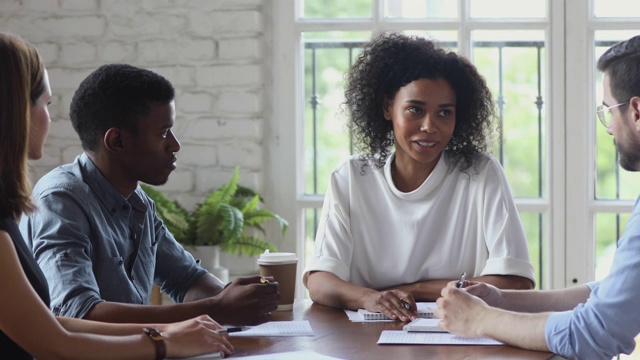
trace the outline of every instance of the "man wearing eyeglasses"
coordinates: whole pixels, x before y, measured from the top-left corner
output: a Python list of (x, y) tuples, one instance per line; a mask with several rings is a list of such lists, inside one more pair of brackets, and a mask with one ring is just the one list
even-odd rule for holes
[[(435, 315), (442, 318), (439, 326), (458, 335), (473, 337), (490, 337), (511, 345), (534, 350), (550, 351), (568, 358), (589, 359), (609, 359), (620, 353), (630, 354), (635, 346), (635, 338), (640, 332), (640, 211), (640, 197), (627, 224), (624, 234), (618, 241), (618, 245), (609, 276), (600, 281), (561, 290), (525, 291), (500, 290), (488, 284), (465, 282), (463, 289), (457, 288), (452, 281), (442, 292), (442, 297), (437, 300), (438, 308)], [(640, 35), (612, 46), (599, 58), (597, 68), (604, 73), (604, 91), (603, 104), (597, 107), (598, 117), (614, 140), (619, 156), (620, 167), (630, 171), (640, 171)]]

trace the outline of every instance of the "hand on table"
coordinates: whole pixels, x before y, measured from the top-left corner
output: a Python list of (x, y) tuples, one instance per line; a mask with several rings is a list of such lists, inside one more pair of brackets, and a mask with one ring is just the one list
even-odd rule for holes
[(278, 283), (273, 281), (273, 277), (265, 277), (270, 283), (261, 283), (261, 276), (251, 276), (237, 279), (225, 287), (226, 288), (215, 297), (217, 301), (216, 306), (221, 307), (222, 311), (218, 309), (217, 313), (223, 312), (227, 314), (222, 322), (226, 324), (241, 325), (253, 325), (262, 323), (272, 320), (271, 311), (276, 310), (280, 296), (278, 289)]
[(205, 314), (192, 319), (176, 323), (160, 325), (158, 328), (161, 332), (165, 341), (167, 353), (167, 357), (175, 358), (199, 355), (220, 351), (224, 352), (226, 356), (231, 355), (234, 349), (226, 336), (215, 332), (222, 327)]
[(441, 292), (442, 297), (438, 298), (436, 302), (438, 307), (434, 314), (436, 318), (441, 318), (440, 327), (454, 334), (467, 337), (479, 337), (483, 336), (480, 332), (480, 327), (489, 307), (483, 300), (476, 296), (471, 294), (471, 290), (476, 291), (480, 294), (490, 298), (497, 294), (488, 286), (482, 286), (478, 283), (473, 283), (465, 288), (456, 288), (456, 280), (448, 284)]
[(417, 319), (417, 307), (414, 299), (412, 295), (406, 292), (396, 289), (392, 290), (376, 291), (364, 296), (363, 300), (365, 309), (374, 312), (380, 312), (392, 319), (398, 319), (405, 322), (411, 321)]

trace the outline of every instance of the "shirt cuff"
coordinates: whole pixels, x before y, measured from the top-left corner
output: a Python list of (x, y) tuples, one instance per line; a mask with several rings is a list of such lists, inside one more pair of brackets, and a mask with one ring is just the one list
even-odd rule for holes
[(586, 283), (586, 286), (590, 288), (591, 292), (595, 291), (599, 286), (600, 285), (600, 281), (594, 281)]
[(560, 355), (567, 354), (575, 354), (574, 349), (570, 349), (570, 342), (568, 341), (568, 336), (566, 333), (570, 324), (573, 311), (558, 312), (552, 313), (547, 319), (545, 326), (545, 338), (547, 345), (552, 352)]
[(80, 295), (72, 300), (67, 302), (61, 306), (56, 306), (52, 309), (52, 313), (56, 316), (60, 316), (77, 318), (81, 319), (86, 317), (87, 315), (96, 304), (103, 302), (105, 302), (105, 300), (98, 298), (89, 295), (85, 296)]
[(335, 275), (341, 279), (345, 281), (349, 281), (350, 277), (350, 273), (348, 268), (341, 262), (335, 259), (328, 257), (314, 257), (303, 273), (303, 280), (311, 271), (324, 271), (329, 272)]
[(533, 268), (530, 262), (522, 259), (511, 257), (502, 257), (500, 258), (489, 258), (486, 263), (481, 275), (511, 275), (524, 277), (531, 280), (535, 284), (535, 276)]

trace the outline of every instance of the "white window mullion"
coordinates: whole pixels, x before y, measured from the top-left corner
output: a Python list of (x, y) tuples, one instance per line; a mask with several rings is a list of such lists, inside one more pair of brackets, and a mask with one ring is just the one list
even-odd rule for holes
[(460, 20), (458, 35), (459, 46), (458, 47), (460, 55), (467, 57), (468, 59), (472, 59), (471, 52), (471, 30), (467, 25), (470, 19), (470, 7), (469, 0), (460, 0), (458, 6), (461, 22)]
[[(289, 228), (283, 241), (276, 245), (280, 251), (292, 251), (303, 255), (304, 243), (302, 212), (296, 203), (302, 189), (298, 177), (291, 174), (302, 173), (301, 148), (297, 142), (301, 140), (302, 109), (300, 103), (304, 101), (299, 98), (303, 92), (299, 91), (302, 85), (296, 80), (302, 70), (300, 50), (300, 32), (296, 31), (295, 21), (300, 13), (296, 11), (296, 1), (274, 1), (272, 10), (271, 35), (271, 67), (264, 72), (272, 85), (272, 90), (267, 92), (270, 98), (264, 99), (271, 105), (272, 115), (269, 123), (265, 125), (266, 153), (265, 160), (268, 165), (265, 177), (267, 189), (264, 196), (273, 210), (289, 221)], [(304, 290), (299, 278), (296, 287), (296, 298), (303, 298)], [(299, 255), (298, 274), (304, 268), (304, 257)], [(273, 239), (280, 238), (273, 235)]]
[(567, 65), (565, 69), (567, 89), (566, 93), (565, 140), (567, 178), (571, 178), (564, 187), (566, 193), (565, 202), (572, 205), (567, 207), (565, 216), (566, 222), (565, 230), (566, 246), (566, 270), (564, 286), (570, 286), (583, 283), (593, 278), (594, 264), (593, 244), (594, 240), (594, 226), (593, 215), (589, 209), (589, 199), (593, 199), (592, 184), (594, 179), (587, 174), (593, 174), (593, 144), (590, 132), (591, 127), (587, 119), (592, 119), (592, 113), (589, 109), (589, 104), (594, 104), (592, 91), (593, 85), (593, 67), (592, 35), (588, 32), (588, 2), (581, 0), (566, 0), (566, 11), (575, 15), (566, 17), (565, 53)]
[(373, 0), (372, 8), (372, 12), (373, 26), (368, 30), (371, 30), (373, 35), (378, 34), (386, 30), (384, 26), (385, 20), (385, 7), (384, 0)]
[(565, 231), (566, 227), (565, 216), (566, 210), (565, 193), (566, 169), (565, 152), (566, 124), (566, 93), (565, 72), (566, 60), (565, 47), (566, 43), (565, 34), (565, 1), (548, 1), (549, 21), (547, 36), (547, 44), (549, 44), (547, 55), (549, 74), (547, 75), (549, 91), (549, 97), (546, 101), (546, 114), (548, 119), (547, 126), (550, 135), (548, 141), (548, 166), (547, 177), (549, 185), (548, 197), (549, 201), (547, 234), (544, 238), (548, 240), (545, 245), (547, 258), (545, 271), (547, 288), (552, 289), (565, 287), (565, 268), (566, 264), (565, 253), (566, 240)]

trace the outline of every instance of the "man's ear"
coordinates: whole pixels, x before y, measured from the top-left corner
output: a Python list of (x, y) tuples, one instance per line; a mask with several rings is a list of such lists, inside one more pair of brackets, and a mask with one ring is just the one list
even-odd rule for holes
[(107, 151), (119, 153), (124, 151), (124, 143), (123, 134), (121, 130), (116, 128), (111, 128), (106, 131), (103, 137), (103, 144)]
[(640, 96), (634, 96), (629, 101), (630, 105), (629, 105), (632, 109), (632, 113), (634, 126), (637, 132), (640, 133)]

